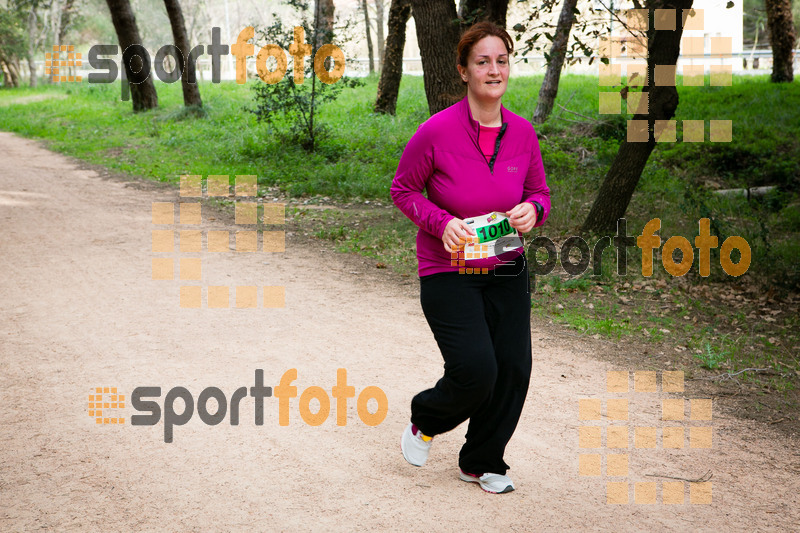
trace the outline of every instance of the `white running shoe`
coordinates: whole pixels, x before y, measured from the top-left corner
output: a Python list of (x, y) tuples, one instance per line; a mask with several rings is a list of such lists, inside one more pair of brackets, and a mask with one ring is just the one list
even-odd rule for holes
[(490, 493), (498, 494), (507, 493), (515, 490), (513, 482), (508, 476), (504, 475), (490, 473), (486, 473), (480, 476), (469, 474), (460, 469), (460, 478), (462, 481), (478, 483), (483, 490)]
[(432, 442), (432, 437), (423, 436), (425, 435), (416, 427), (416, 435), (413, 431), (413, 424), (409, 423), (402, 435), (401, 440), (401, 447), (403, 455), (406, 461), (415, 466), (422, 466), (426, 462)]

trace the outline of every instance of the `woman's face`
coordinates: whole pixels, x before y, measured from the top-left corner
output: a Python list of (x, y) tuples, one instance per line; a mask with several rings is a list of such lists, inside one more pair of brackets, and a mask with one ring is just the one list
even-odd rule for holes
[(486, 36), (477, 42), (471, 49), (466, 68), (457, 65), (461, 77), (468, 85), (468, 92), (474, 97), (480, 100), (490, 101), (500, 99), (506, 90), (509, 73), (509, 56), (504, 43), (498, 36)]

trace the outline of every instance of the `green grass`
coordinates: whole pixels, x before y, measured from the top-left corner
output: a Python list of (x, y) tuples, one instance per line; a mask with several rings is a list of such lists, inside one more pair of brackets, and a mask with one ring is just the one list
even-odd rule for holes
[(711, 370), (719, 368), (724, 363), (730, 360), (732, 354), (730, 348), (724, 345), (727, 343), (725, 338), (720, 344), (715, 346), (711, 342), (705, 341), (703, 343), (703, 350), (701, 350), (699, 354), (695, 354), (695, 358), (701, 361), (703, 367)]
[(388, 198), (388, 188), (402, 149), (416, 126), (424, 107), (402, 119), (369, 114), (370, 94), (367, 88), (359, 88), (348, 92), (345, 98), (323, 110), (322, 119), (334, 127), (335, 133), (312, 155), (297, 146), (287, 146), (279, 141), (244, 108), (252, 105), (250, 87), (229, 83), (200, 85), (207, 117), (203, 119), (182, 118), (179, 112), (182, 105), (180, 87), (157, 82), (159, 110), (133, 115), (130, 102), (120, 102), (119, 85), (76, 85), (50, 89), (51, 93), (66, 93), (66, 99), (14, 104), (20, 91), (0, 91), (0, 128), (29, 136), (48, 140), (52, 149), (129, 174), (175, 183), (181, 174), (258, 174), (260, 186), (279, 186), (291, 195), (324, 195), (339, 198)]
[[(37, 94), (64, 94), (67, 99), (15, 104), (11, 102), (30, 93), (26, 89), (0, 91), (0, 128), (51, 141), (53, 149), (129, 173), (175, 183), (180, 174), (257, 173), (262, 185), (279, 185), (293, 195), (323, 195), (341, 198), (388, 199), (388, 189), (403, 147), (418, 125), (428, 116), (421, 77), (403, 77), (396, 117), (372, 114), (377, 78), (372, 76), (363, 87), (346, 90), (338, 101), (323, 109), (321, 119), (334, 130), (314, 155), (280, 142), (244, 108), (252, 103), (252, 83), (201, 84), (201, 91), (208, 116), (204, 119), (182, 119), (180, 85), (157, 82), (160, 109), (135, 116), (129, 103), (120, 101), (119, 85), (66, 84), (36, 89)], [(760, 78), (736, 77), (733, 87), (680, 87), (681, 100), (676, 117), (680, 128), (681, 119), (733, 119), (735, 143), (675, 143), (659, 146), (640, 184), (641, 194), (631, 205), (633, 212), (654, 211), (681, 194), (684, 176), (673, 176), (675, 169), (707, 174), (713, 171), (729, 185), (756, 184), (765, 179), (784, 180), (797, 179), (800, 152), (800, 92), (794, 83), (775, 87)], [(594, 189), (599, 183), (620, 142), (616, 139), (572, 135), (568, 119), (580, 118), (556, 106), (552, 119), (537, 129), (544, 138), (542, 146), (550, 186)], [(622, 117), (600, 116), (597, 107), (598, 79), (588, 76), (564, 75), (556, 103), (596, 120), (624, 125)], [(541, 77), (512, 78), (503, 104), (520, 115), (532, 116)], [(584, 210), (582, 204), (567, 201), (553, 216), (559, 227), (576, 223), (575, 216)], [(752, 157), (739, 160), (741, 154), (759, 154), (755, 162)], [(775, 147), (785, 151), (785, 157), (775, 157)], [(768, 169), (767, 174), (757, 174), (751, 168)]]

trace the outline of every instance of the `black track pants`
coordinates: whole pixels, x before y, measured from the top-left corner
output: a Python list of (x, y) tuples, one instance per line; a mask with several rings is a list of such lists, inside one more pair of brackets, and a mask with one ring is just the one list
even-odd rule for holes
[(459, 465), (464, 471), (475, 474), (492, 473), (505, 474), (509, 467), (503, 460), (505, 448), (515, 430), (526, 397), (531, 373), (530, 296), (529, 274), (524, 256), (519, 256), (513, 264), (502, 265), (487, 274), (460, 274), (456, 272), (437, 273), (420, 278), (420, 298), (423, 311), (444, 358), (444, 375), (434, 387), (418, 393), (411, 401), (411, 420), (424, 434), (432, 436), (451, 430), (466, 420), (470, 419), (465, 443), (460, 452)]

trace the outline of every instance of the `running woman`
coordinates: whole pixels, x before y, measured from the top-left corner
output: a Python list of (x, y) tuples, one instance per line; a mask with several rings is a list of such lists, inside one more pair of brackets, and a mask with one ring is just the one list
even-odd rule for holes
[(460, 478), (492, 493), (506, 493), (515, 490), (503, 454), (518, 422), (527, 392), (531, 373), (530, 296), (529, 272), (520, 235), (544, 223), (550, 212), (550, 197), (536, 134), (530, 122), (506, 109), (500, 101), (507, 87), (513, 42), (507, 31), (490, 22), (480, 22), (464, 32), (458, 45), (456, 66), (467, 92), (463, 99), (422, 123), (405, 147), (390, 191), (395, 205), (420, 228), (416, 238), (421, 307), (444, 359), (444, 375), (434, 386), (412, 397), (410, 422), (401, 436), (401, 449), (406, 460), (417, 467), (426, 463), (434, 436), (452, 430), (469, 418), (465, 442), (459, 453)]

